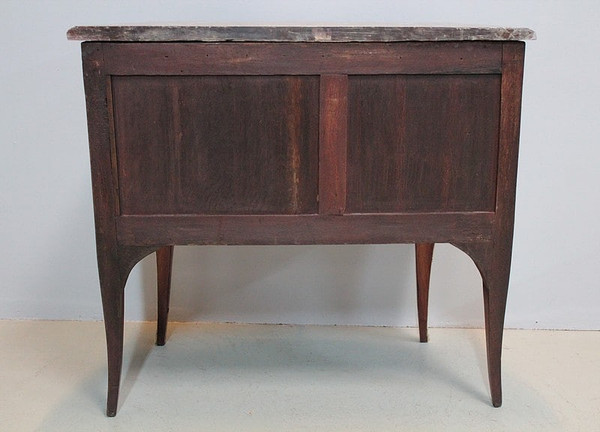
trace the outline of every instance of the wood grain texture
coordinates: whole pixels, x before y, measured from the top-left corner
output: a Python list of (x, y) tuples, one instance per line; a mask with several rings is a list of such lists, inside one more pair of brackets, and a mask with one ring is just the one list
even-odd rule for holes
[(319, 161), (319, 214), (344, 214), (346, 205), (346, 176), (348, 105), (348, 77), (344, 75), (322, 75), (321, 80), (320, 112)]
[(224, 245), (257, 245), (261, 244), (276, 245), (303, 244), (379, 244), (398, 243), (480, 241), (490, 240), (494, 217), (494, 213), (429, 213), (326, 216), (320, 215), (235, 215), (213, 216), (124, 216), (117, 219), (119, 241), (123, 244), (150, 245), (173, 244)]
[(117, 198), (112, 166), (113, 162), (109, 120), (110, 115), (107, 95), (109, 91), (109, 81), (104, 66), (102, 45), (95, 43), (83, 43), (82, 47), (83, 69), (88, 121), (88, 130), (91, 166), (97, 253), (98, 267), (107, 345), (108, 375), (107, 407), (106, 414), (110, 417), (115, 416), (117, 411), (123, 352), (124, 290), (129, 273), (136, 263), (156, 249), (154, 246), (124, 245), (118, 241), (116, 231)]
[(119, 41), (123, 42), (140, 41), (153, 41), (166, 42), (170, 41), (235, 42), (249, 41), (260, 42), (282, 42), (286, 41), (307, 42), (367, 42), (432, 41), (497, 40), (522, 40), (535, 39), (535, 34), (532, 30), (525, 28), (489, 27), (294, 27), (236, 27), (170, 26), (78, 26), (68, 30), (67, 37), (72, 40)]
[(119, 180), (121, 214), (296, 214), (317, 212), (318, 168), (318, 127), (319, 77), (243, 77), (233, 76), (211, 77), (136, 77), (113, 77), (114, 114)]
[(497, 195), (502, 198), (497, 200), (496, 209), (497, 220), (495, 224), (493, 257), (488, 279), (484, 284), (484, 292), (488, 357), (488, 369), (493, 406), (498, 407), (502, 404), (501, 368), (502, 339), (511, 264), (513, 237), (519, 139), (524, 56), (525, 45), (522, 41), (503, 44), (502, 104), (500, 132), (498, 182)]
[(347, 211), (356, 213), (379, 212), (440, 211), (494, 211), (495, 205), (500, 97), (500, 75), (404, 76), (350, 76), (349, 81), (348, 186)]
[(82, 49), (84, 82), (86, 98), (92, 177), (98, 267), (102, 300), (107, 345), (108, 375), (107, 416), (115, 416), (117, 408), (123, 348), (124, 278), (117, 239), (114, 219), (116, 203), (114, 197), (115, 187), (113, 180), (111, 165), (111, 146), (106, 98), (107, 90), (104, 69), (102, 45), (93, 43), (84, 43)]
[(501, 112), (498, 162), (497, 199), (495, 213), (496, 217), (493, 227), (493, 235), (490, 242), (481, 242), (453, 243), (472, 258), (481, 273), (483, 286), (488, 372), (493, 407), (500, 407), (502, 403), (501, 364), (503, 332), (510, 273), (513, 237), (517, 168), (524, 55), (524, 43), (513, 42), (503, 45), (503, 69), (501, 89)]
[(172, 43), (106, 43), (104, 48), (106, 53), (106, 68), (109, 74), (118, 75), (295, 75), (346, 74), (464, 74), (499, 73), (501, 69), (502, 44), (495, 42), (453, 42), (437, 43), (431, 42), (322, 44), (300, 43), (259, 44), (254, 43)]

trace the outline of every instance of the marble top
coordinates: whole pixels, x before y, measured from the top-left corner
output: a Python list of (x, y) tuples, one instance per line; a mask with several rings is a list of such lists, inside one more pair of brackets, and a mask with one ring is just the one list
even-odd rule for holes
[(495, 41), (532, 40), (536, 38), (535, 32), (527, 28), (483, 27), (240, 27), (188, 26), (172, 26), (80, 26), (69, 29), (66, 36), (71, 40), (91, 41), (144, 42), (192, 41), (211, 42), (389, 42), (412, 41)]

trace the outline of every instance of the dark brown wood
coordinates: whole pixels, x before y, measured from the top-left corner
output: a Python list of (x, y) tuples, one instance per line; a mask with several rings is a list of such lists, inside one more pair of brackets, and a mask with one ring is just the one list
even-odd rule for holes
[(503, 329), (510, 273), (512, 250), (519, 137), (524, 54), (524, 43), (512, 42), (503, 45), (503, 64), (499, 147), (496, 213), (492, 239), (488, 242), (462, 243), (454, 244), (472, 257), (481, 274), (483, 285), (487, 354), (489, 380), (493, 407), (500, 407), (502, 403), (501, 364)]
[(417, 295), (418, 322), (420, 342), (428, 342), (428, 330), (427, 326), (428, 316), (428, 305), (430, 278), (433, 253), (434, 247), (434, 243), (415, 243), (416, 267)]
[(82, 49), (84, 81), (87, 103), (88, 128), (91, 162), (98, 266), (106, 335), (108, 362), (108, 382), (107, 415), (112, 417), (116, 414), (122, 362), (123, 340), (123, 314), (124, 306), (122, 270), (118, 254), (118, 246), (114, 221), (116, 203), (113, 196), (115, 188), (112, 182), (111, 151), (109, 133), (108, 110), (106, 100), (107, 89), (103, 66), (102, 45), (94, 43), (83, 43)]
[(124, 216), (117, 219), (117, 226), (119, 241), (127, 245), (186, 244), (209, 245), (253, 245), (264, 244), (275, 245), (298, 244), (375, 244), (433, 242), (437, 239), (442, 242), (477, 241), (490, 240), (494, 219), (494, 213), (426, 213), (351, 215), (336, 216), (330, 215), (277, 215), (179, 216)]
[(282, 214), (317, 213), (319, 114), (319, 79), (315, 76), (297, 76), (241, 77), (237, 76), (151, 77), (113, 77), (112, 81), (121, 213), (125, 215), (140, 214)]
[(388, 75), (350, 76), (349, 87), (348, 195), (347, 212), (476, 211), (494, 211), (495, 205), (500, 96), (500, 75), (426, 75), (422, 76)]
[(157, 276), (157, 304), (158, 302), (157, 324), (156, 345), (161, 346), (165, 345), (168, 317), (170, 297), (172, 269), (174, 246), (166, 246), (156, 250)]
[(82, 50), (87, 103), (98, 262), (108, 350), (108, 416), (116, 414), (123, 347), (124, 286), (130, 271), (141, 258), (157, 250), (158, 304), (157, 344), (164, 344), (167, 324), (173, 244), (274, 244), (416, 243), (417, 279), (420, 340), (427, 341), (427, 307), (433, 243), (449, 242), (470, 255), (483, 279), (489, 379), (493, 406), (502, 404), (500, 365), (503, 327), (511, 259), (524, 45), (519, 42), (306, 43), (163, 43), (83, 43)]
[(115, 219), (117, 212), (116, 188), (113, 179), (109, 117), (109, 107), (107, 103), (108, 83), (104, 69), (102, 46), (96, 43), (83, 43), (82, 48), (84, 82), (86, 94), (94, 207), (98, 266), (107, 344), (108, 370), (107, 416), (115, 416), (117, 410), (123, 350), (124, 298), (124, 289), (127, 278), (134, 265), (145, 256), (153, 252), (156, 248), (144, 246), (127, 246), (120, 244), (117, 239)]
[(344, 214), (346, 205), (346, 167), (347, 149), (348, 77), (344, 75), (323, 75), (321, 78), (319, 156), (319, 214)]
[(148, 43), (105, 43), (107, 72), (114, 75), (274, 75), (365, 74), (467, 74), (500, 73), (502, 54), (501, 44), (493, 42), (453, 42), (437, 43), (431, 42), (322, 44), (298, 43), (259, 44), (255, 43)]
[(497, 218), (494, 233), (494, 251), (489, 280), (484, 282), (487, 345), (488, 349), (488, 368), (493, 405), (498, 408), (502, 403), (501, 370), (501, 355), (503, 330), (512, 253), (515, 201), (519, 137), (524, 55), (525, 44), (520, 41), (503, 44), (503, 61), (501, 118), (498, 163), (499, 167), (497, 196), (503, 198), (497, 200), (496, 207)]

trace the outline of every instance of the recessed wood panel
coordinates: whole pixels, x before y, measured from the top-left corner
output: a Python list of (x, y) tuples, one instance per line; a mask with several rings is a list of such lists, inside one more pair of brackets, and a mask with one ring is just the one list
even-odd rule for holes
[(493, 211), (495, 207), (500, 99), (500, 75), (412, 75), (393, 75), (349, 76), (349, 103), (347, 189), (347, 213), (431, 211), (436, 212), (466, 211)]
[(318, 177), (318, 128), (319, 84), (318, 77), (264, 76), (153, 76), (114, 76), (112, 80), (115, 134), (121, 214), (297, 214), (317, 212)]

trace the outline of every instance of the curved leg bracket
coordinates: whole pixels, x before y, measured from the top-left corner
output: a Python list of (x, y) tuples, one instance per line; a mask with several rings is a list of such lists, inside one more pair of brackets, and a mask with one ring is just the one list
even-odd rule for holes
[(465, 252), (474, 262), (482, 277), (483, 285), (485, 324), (488, 372), (493, 407), (499, 407), (502, 403), (501, 372), (501, 361), (502, 341), (510, 268), (510, 245), (502, 247), (497, 243), (489, 242), (482, 243), (452, 243), (458, 248)]
[(130, 272), (137, 262), (154, 251), (156, 247), (129, 247), (119, 246), (115, 250), (103, 249), (98, 251), (98, 262), (107, 346), (108, 362), (108, 381), (107, 416), (111, 417), (116, 415), (121, 374), (123, 350), (124, 302), (124, 287)]

